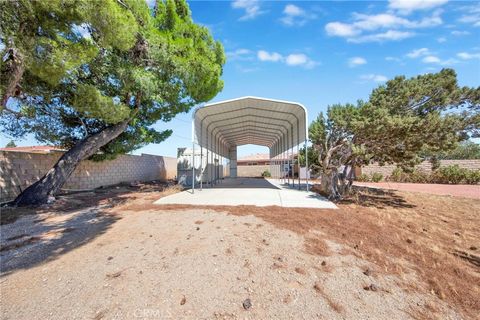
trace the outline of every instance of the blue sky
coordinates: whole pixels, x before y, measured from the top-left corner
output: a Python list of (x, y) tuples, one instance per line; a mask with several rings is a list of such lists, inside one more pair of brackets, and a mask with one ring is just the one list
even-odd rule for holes
[[(300, 102), (307, 107), (311, 118), (334, 103), (354, 102), (358, 99), (367, 99), (372, 89), (396, 75), (413, 76), (419, 74), (438, 71), (446, 66), (457, 71), (460, 86), (480, 86), (480, 3), (472, 1), (419, 0), (363, 1), (270, 1), (238, 0), (233, 2), (223, 1), (189, 1), (194, 21), (210, 29), (216, 39), (223, 43), (227, 56), (223, 79), (225, 83), (223, 91), (217, 95), (213, 101), (217, 101), (249, 95)], [(174, 156), (178, 147), (191, 145), (191, 113), (179, 115), (169, 123), (158, 123), (154, 126), (159, 129), (173, 129), (173, 136), (161, 144), (147, 146), (134, 152)], [(256, 152), (267, 152), (263, 147), (246, 146), (239, 149), (240, 156)], [(17, 141), (17, 145), (35, 145), (35, 140), (28, 139)], [(2, 135), (0, 145), (4, 145), (10, 140)]]

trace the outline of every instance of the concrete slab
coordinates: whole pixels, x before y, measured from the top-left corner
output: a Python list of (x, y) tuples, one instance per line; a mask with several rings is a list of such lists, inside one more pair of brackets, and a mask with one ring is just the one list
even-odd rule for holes
[(242, 178), (226, 179), (213, 187), (204, 187), (203, 190), (196, 189), (192, 195), (192, 190), (188, 190), (162, 198), (154, 202), (156, 204), (172, 204), (217, 206), (236, 206), (240, 205), (269, 206), (336, 209), (337, 208), (334, 204), (316, 193), (306, 191), (304, 186), (302, 190), (282, 184), (278, 180), (270, 179)]

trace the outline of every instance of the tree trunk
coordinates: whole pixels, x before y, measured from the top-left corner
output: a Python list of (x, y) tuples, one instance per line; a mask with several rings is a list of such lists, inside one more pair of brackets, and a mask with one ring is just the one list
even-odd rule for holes
[(81, 161), (95, 154), (103, 146), (121, 134), (127, 127), (129, 120), (126, 120), (115, 125), (109, 127), (80, 141), (73, 147), (65, 153), (62, 156), (57, 162), (41, 179), (24, 190), (14, 201), (14, 205), (20, 206), (37, 205), (47, 203), (49, 196), (57, 193), (76, 168)]
[(322, 173), (321, 178), (321, 190), (324, 195), (327, 195), (328, 199), (331, 200), (336, 201), (341, 199), (342, 195), (342, 190), (340, 190), (338, 183), (338, 172), (335, 170), (328, 170), (330, 171), (326, 173)]
[(3, 96), (1, 98), (1, 105), (0, 109), (5, 108), (10, 97), (14, 96), (22, 78), (24, 72), (23, 59), (21, 55), (16, 48), (10, 48), (8, 51), (10, 55), (9, 61), (7, 62), (10, 66), (10, 79), (8, 80), (8, 84), (5, 89)]

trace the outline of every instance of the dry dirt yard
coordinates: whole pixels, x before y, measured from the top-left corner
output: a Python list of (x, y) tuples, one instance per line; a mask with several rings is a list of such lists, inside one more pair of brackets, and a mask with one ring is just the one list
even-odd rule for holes
[(124, 186), (62, 197), (54, 204), (38, 209), (2, 209), (1, 244), (1, 319), (319, 319), (477, 319), (480, 312), (480, 200), (402, 192), (362, 192), (340, 205), (340, 210), (313, 210), (273, 207), (208, 207), (155, 206), (152, 201), (179, 189), (156, 184), (132, 187)]

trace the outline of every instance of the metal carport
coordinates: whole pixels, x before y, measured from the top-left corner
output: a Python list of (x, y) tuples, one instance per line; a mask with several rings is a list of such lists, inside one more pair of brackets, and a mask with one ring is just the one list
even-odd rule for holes
[[(236, 178), (237, 145), (253, 144), (269, 147), (270, 162), (272, 177), (281, 179), (286, 183), (295, 185), (295, 181), (289, 172), (285, 174), (284, 169), (286, 165), (290, 165), (295, 146), (298, 154), (300, 144), (304, 144), (306, 150), (308, 138), (308, 116), (306, 108), (300, 103), (248, 96), (204, 105), (195, 110), (192, 121), (192, 190), (195, 191), (195, 184), (199, 183), (202, 189), (204, 180), (209, 185), (216, 184), (220, 177), (219, 168), (223, 168), (224, 161), (229, 160), (230, 178)], [(195, 146), (200, 147), (199, 168), (196, 168), (195, 159)], [(308, 192), (308, 172), (305, 179)], [(298, 186), (300, 189), (300, 173), (298, 179)]]

